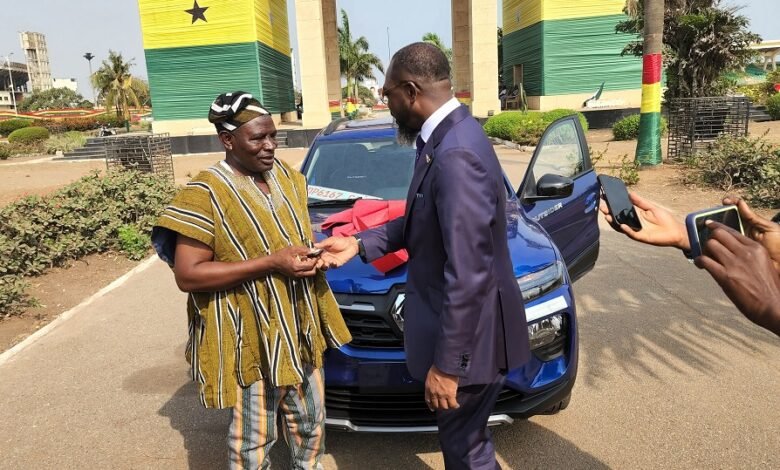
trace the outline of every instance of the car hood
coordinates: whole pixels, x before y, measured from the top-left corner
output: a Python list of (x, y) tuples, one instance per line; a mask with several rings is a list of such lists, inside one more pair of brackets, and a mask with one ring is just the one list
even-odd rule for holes
[[(509, 248), (515, 276), (519, 277), (541, 269), (553, 263), (559, 256), (547, 233), (535, 222), (524, 216), (518, 209), (514, 201), (507, 201), (507, 232)], [(385, 294), (395, 285), (402, 285), (406, 283), (407, 269), (406, 264), (384, 274), (369, 264), (365, 264), (357, 257), (340, 268), (328, 271), (326, 275), (331, 288), (335, 293), (350, 294)], [(323, 233), (321, 226), (327, 217), (344, 209), (310, 209), (310, 216), (315, 237), (319, 241), (327, 237), (330, 233)]]

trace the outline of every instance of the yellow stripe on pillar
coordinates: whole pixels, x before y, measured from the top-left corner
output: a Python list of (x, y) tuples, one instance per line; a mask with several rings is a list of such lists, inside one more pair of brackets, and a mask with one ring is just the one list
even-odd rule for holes
[(642, 84), (642, 99), (640, 113), (661, 113), (661, 82), (653, 84)]

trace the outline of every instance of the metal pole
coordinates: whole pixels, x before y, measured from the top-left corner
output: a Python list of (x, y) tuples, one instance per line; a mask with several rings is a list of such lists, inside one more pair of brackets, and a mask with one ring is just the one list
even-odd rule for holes
[(8, 69), (11, 89), (11, 94), (12, 102), (14, 110), (14, 114), (18, 114), (17, 106), (15, 99), (15, 91), (14, 86), (11, 66), (10, 59), (10, 55), (14, 55), (12, 53), (6, 57), (7, 65)]
[(390, 40), (389, 31), (389, 26), (387, 26), (387, 38), (388, 56), (388, 61), (387, 65), (388, 67), (391, 59), (391, 57)]

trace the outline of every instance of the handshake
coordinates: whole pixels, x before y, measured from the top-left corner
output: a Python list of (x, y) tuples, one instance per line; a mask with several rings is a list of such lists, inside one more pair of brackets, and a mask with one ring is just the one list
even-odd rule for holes
[(281, 273), (288, 277), (299, 278), (314, 276), (319, 271), (327, 271), (328, 269), (341, 267), (359, 253), (358, 243), (356, 237), (348, 237), (331, 237), (319, 243), (315, 244), (314, 249), (296, 246), (287, 247), (272, 254), (276, 271)]

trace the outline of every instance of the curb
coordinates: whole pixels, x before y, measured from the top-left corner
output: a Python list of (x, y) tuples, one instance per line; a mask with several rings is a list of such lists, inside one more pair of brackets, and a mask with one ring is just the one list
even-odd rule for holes
[(534, 146), (527, 146), (518, 144), (514, 142), (494, 137), (490, 137), (491, 141), (495, 144), (500, 145), (517, 150), (525, 152), (529, 152), (533, 153), (537, 148)]
[(157, 254), (150, 256), (137, 266), (74, 307), (64, 312), (40, 329), (36, 331), (19, 343), (4, 352), (0, 353), (0, 366), (7, 362), (15, 356), (55, 329), (55, 328), (69, 319), (99, 298), (124, 284), (128, 279), (152, 266), (157, 259)]

